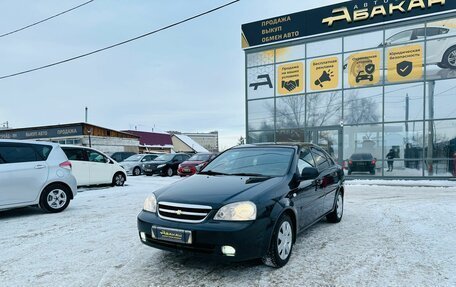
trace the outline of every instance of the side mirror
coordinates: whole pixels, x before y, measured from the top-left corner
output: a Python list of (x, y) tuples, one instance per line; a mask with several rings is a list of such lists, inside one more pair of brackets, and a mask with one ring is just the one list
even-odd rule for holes
[(311, 167), (308, 167), (304, 168), (301, 174), (301, 180), (310, 180), (318, 178), (319, 174), (319, 171), (315, 168)]

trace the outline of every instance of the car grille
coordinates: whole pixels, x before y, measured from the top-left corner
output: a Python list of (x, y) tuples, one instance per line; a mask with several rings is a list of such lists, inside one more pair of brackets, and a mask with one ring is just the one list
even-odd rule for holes
[(158, 214), (161, 218), (169, 220), (182, 222), (193, 223), (199, 223), (205, 220), (211, 211), (213, 209), (209, 206), (183, 204), (177, 203), (163, 202), (159, 202), (158, 207)]

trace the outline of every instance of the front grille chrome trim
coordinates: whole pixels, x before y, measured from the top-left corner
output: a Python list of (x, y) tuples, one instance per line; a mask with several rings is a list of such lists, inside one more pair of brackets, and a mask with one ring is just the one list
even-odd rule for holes
[[(162, 219), (179, 222), (190, 223), (200, 223), (206, 220), (212, 210), (212, 207), (203, 205), (184, 204), (168, 202), (158, 202), (158, 206), (157, 210), (158, 216)], [(171, 214), (176, 214), (177, 216), (182, 215), (203, 217), (204, 218), (196, 220), (176, 218), (162, 215), (161, 212)], [(164, 205), (164, 206), (177, 208), (188, 209), (207, 210), (206, 213), (176, 210), (171, 210), (167, 208), (161, 208), (160, 205)]]

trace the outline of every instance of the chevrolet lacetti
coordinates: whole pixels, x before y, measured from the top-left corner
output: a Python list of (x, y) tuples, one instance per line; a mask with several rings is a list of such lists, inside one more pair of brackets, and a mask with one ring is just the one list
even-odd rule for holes
[(344, 175), (341, 167), (320, 147), (309, 144), (296, 145), (288, 144), (240, 145), (224, 152), (207, 165), (200, 173), (157, 190), (146, 199), (142, 210), (138, 217), (138, 225), (140, 240), (146, 245), (168, 251), (188, 252), (194, 254), (207, 255), (228, 260), (239, 261), (261, 258), (265, 264), (274, 267), (282, 267), (289, 261), (297, 234), (326, 217), (328, 222), (336, 223), (341, 221), (343, 213), (344, 189)]

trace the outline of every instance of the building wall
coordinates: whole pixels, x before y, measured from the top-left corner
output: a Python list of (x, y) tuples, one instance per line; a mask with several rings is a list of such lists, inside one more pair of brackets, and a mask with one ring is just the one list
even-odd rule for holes
[[(440, 16), (366, 29), (361, 32), (345, 32), (310, 40), (301, 40), (246, 51), (246, 89), (247, 143), (272, 142), (313, 142), (326, 148), (342, 165), (355, 153), (371, 153), (377, 160), (376, 177), (417, 178), (421, 177), (448, 178), (456, 174), (454, 167), (456, 144), (456, 109), (453, 103), (456, 96), (456, 67), (442, 67), (437, 64), (456, 43), (456, 15)], [(377, 80), (358, 83), (351, 80), (350, 60), (362, 56), (377, 54), (381, 58), (376, 64)], [(398, 71), (392, 60), (395, 54), (401, 54), (404, 50), (408, 52), (417, 50), (413, 65), (413, 72), (402, 77), (392, 77)], [(299, 89), (282, 82), (277, 74), (291, 66), (301, 67), (305, 78), (300, 83)], [(334, 61), (339, 63), (317, 78), (311, 69), (321, 62)], [(407, 31), (415, 32), (416, 38), (394, 42), (392, 37)], [(391, 149), (395, 154), (394, 172), (388, 172), (386, 156)], [(432, 36), (423, 32), (428, 27), (450, 29), (446, 32)], [(259, 83), (259, 76), (270, 77), (271, 83), (255, 87), (251, 84)], [(360, 173), (352, 176), (359, 177), (372, 176)], [(388, 42), (386, 46), (378, 45)]]

